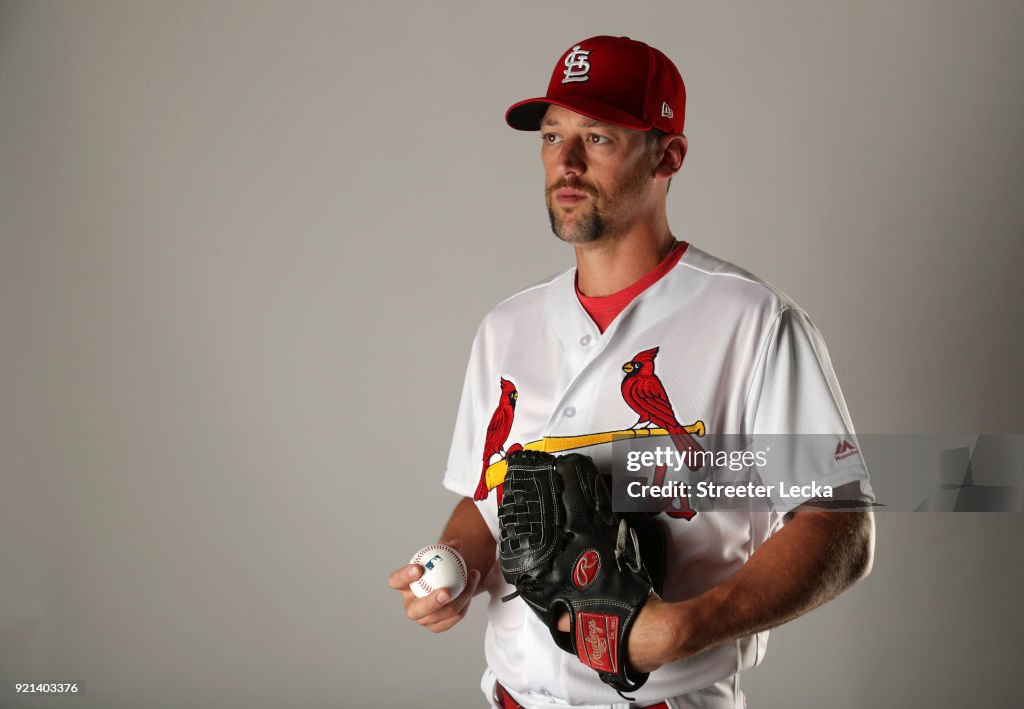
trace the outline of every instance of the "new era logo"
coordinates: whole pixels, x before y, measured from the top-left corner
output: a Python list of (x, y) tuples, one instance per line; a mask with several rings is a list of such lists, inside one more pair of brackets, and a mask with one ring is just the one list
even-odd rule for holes
[(835, 460), (839, 461), (859, 453), (858, 449), (846, 440), (844, 440), (837, 444), (835, 455)]
[(673, 118), (674, 114), (667, 102), (663, 102), (661, 109), (661, 116), (669, 119)]

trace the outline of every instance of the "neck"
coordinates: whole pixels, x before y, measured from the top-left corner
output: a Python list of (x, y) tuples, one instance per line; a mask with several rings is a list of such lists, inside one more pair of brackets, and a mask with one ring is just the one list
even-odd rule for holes
[(575, 245), (577, 268), (577, 282), (580, 292), (589, 297), (600, 297), (613, 294), (626, 288), (653, 270), (668, 254), (676, 242), (664, 218), (661, 223), (640, 225), (618, 238), (605, 237), (591, 243)]

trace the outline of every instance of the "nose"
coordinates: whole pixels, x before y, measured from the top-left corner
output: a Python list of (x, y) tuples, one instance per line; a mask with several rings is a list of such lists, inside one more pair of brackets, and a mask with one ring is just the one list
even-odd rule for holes
[(577, 137), (568, 137), (563, 141), (559, 152), (558, 167), (560, 171), (563, 175), (580, 175), (586, 172), (585, 151), (585, 147), (582, 140)]

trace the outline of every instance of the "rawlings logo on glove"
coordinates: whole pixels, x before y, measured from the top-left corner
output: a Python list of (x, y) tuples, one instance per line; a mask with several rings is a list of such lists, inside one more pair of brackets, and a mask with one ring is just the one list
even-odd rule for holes
[(611, 673), (617, 672), (618, 660), (618, 652), (609, 653), (609, 637), (617, 638), (618, 618), (612, 616), (581, 613), (579, 621), (579, 635), (577, 646), (582, 646), (586, 654), (580, 656), (581, 661), (596, 670)]
[(591, 549), (584, 552), (579, 558), (574, 567), (573, 580), (577, 587), (582, 589), (588, 586), (596, 579), (600, 566), (600, 557), (596, 550)]

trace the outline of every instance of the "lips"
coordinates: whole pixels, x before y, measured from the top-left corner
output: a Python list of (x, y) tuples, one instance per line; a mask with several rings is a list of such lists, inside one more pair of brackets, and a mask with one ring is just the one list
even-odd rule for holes
[(554, 191), (555, 202), (563, 206), (573, 206), (589, 198), (589, 194), (581, 190), (570, 188), (560, 188)]

